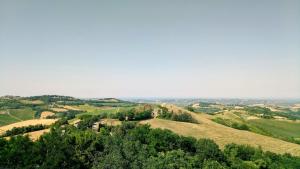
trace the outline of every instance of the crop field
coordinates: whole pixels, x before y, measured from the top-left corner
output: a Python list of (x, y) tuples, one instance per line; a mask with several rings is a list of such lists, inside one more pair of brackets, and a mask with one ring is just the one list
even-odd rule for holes
[(289, 121), (285, 120), (281, 120), (265, 119), (257, 119), (255, 120), (249, 120), (248, 123), (259, 128), (261, 128), (267, 132), (277, 137), (285, 137), (290, 138), (288, 137), (300, 138), (300, 123), (298, 122)]
[(40, 118), (43, 119), (47, 118), (49, 116), (55, 115), (55, 113), (48, 111), (43, 111), (41, 114)]
[(295, 142), (295, 140), (299, 140), (300, 136), (300, 122), (296, 120), (278, 119), (269, 119), (261, 118), (256, 116), (250, 115), (245, 111), (225, 111), (223, 112), (213, 116), (211, 116), (213, 120), (221, 124), (224, 123), (223, 125), (230, 126), (229, 124), (234, 122), (240, 124), (247, 125), (249, 129), (247, 130), (260, 134), (292, 142)]
[(23, 108), (25, 109), (13, 109), (9, 111), (9, 114), (14, 117), (21, 120), (26, 120), (33, 119), (34, 117), (35, 111), (31, 110), (33, 109), (27, 108)]
[(33, 120), (28, 120), (15, 123), (7, 125), (0, 127), (0, 134), (6, 132), (4, 131), (10, 130), (15, 127), (22, 127), (32, 125), (36, 125), (40, 124), (45, 125), (49, 125), (55, 122), (56, 121), (58, 120), (56, 119), (31, 119)]
[(11, 116), (7, 114), (0, 114), (0, 127), (6, 125), (20, 121), (20, 120), (17, 119), (12, 117), (13, 116)]
[(41, 135), (42, 135), (50, 131), (50, 129), (43, 129), (45, 130), (41, 130), (32, 132), (30, 132), (23, 135), (28, 135), (30, 139), (35, 140), (39, 139)]
[(35, 113), (32, 109), (28, 108), (25, 108), (21, 109), (11, 109), (4, 111), (3, 110), (1, 115), (0, 113), (0, 126), (2, 126), (17, 122), (25, 120), (33, 119), (34, 117), (34, 113)]

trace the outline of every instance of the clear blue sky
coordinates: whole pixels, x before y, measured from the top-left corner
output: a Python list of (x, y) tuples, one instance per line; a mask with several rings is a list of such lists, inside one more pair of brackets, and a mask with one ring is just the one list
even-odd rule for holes
[(205, 1), (193, 0), (145, 0), (93, 1), (53, 0), (49, 1), (31, 0), (0, 0), (0, 95), (8, 94), (21, 96), (47, 94), (58, 94), (82, 97), (195, 97), (229, 97), (300, 98), (300, 0), (209, 0)]

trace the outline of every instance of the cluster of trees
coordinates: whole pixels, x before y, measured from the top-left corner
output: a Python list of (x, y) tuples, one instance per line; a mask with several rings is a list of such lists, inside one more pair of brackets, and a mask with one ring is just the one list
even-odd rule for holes
[(152, 109), (142, 111), (134, 110), (136, 109), (131, 109), (131, 110), (119, 112), (114, 114), (104, 113), (103, 113), (99, 115), (84, 115), (80, 116), (80, 120), (82, 120), (78, 123), (77, 128), (81, 129), (85, 129), (90, 128), (92, 127), (94, 123), (99, 121), (102, 119), (106, 118), (117, 119), (121, 121), (135, 121), (148, 119), (152, 118)]
[(222, 110), (222, 109), (214, 107), (203, 107), (195, 108), (191, 106), (187, 106), (186, 109), (193, 112), (198, 113), (202, 113), (213, 114), (221, 110)]
[(258, 114), (263, 115), (260, 117), (264, 118), (269, 119), (273, 118), (273, 116), (280, 116), (288, 118), (286, 119), (295, 120), (300, 119), (300, 111), (295, 111), (295, 112), (288, 109), (282, 112), (274, 112), (269, 109), (269, 108), (255, 106), (253, 107), (246, 106), (245, 109), (247, 111), (251, 114), (257, 115)]
[(158, 114), (158, 118), (166, 119), (176, 121), (187, 122), (194, 123), (198, 123), (197, 120), (194, 119), (189, 113), (183, 112), (176, 113), (172, 112), (170, 112), (166, 109), (161, 109), (162, 111)]
[(1, 136), (3, 137), (12, 136), (20, 134), (22, 134), (35, 131), (41, 130), (46, 128), (47, 126), (40, 124), (36, 125), (32, 125), (21, 127), (15, 127), (10, 130), (8, 130)]
[(110, 116), (111, 118), (116, 119), (120, 119), (118, 120), (123, 121), (127, 120), (128, 121), (143, 120), (152, 118), (152, 111), (153, 111), (152, 109), (141, 111), (133, 109), (130, 110), (121, 112), (119, 112)]
[(246, 124), (242, 123), (232, 122), (231, 121), (227, 119), (228, 120), (226, 120), (222, 118), (218, 117), (211, 120), (215, 121), (214, 122), (230, 127), (240, 130), (250, 130), (250, 127)]
[(107, 117), (107, 114), (105, 113), (95, 116), (91, 115), (85, 115), (80, 117), (80, 120), (82, 120), (78, 123), (77, 128), (80, 129), (84, 129), (91, 128), (95, 122), (98, 122), (99, 120)]
[(247, 146), (233, 144), (227, 145), (223, 152), (219, 149), (218, 145), (211, 140), (205, 139), (198, 140), (194, 138), (180, 136), (168, 130), (156, 129), (152, 129), (147, 125), (137, 125), (132, 122), (125, 122), (121, 126), (113, 127), (103, 126), (98, 133), (88, 129), (83, 130), (67, 125), (63, 127), (52, 127), (51, 132), (42, 136), (38, 141), (32, 142), (28, 137), (20, 136), (14, 137), (9, 140), (0, 139), (0, 168), (61, 168), (86, 169), (90, 168), (97, 169), (117, 169), (121, 168), (128, 169), (132, 168), (136, 169), (140, 168), (147, 169), (176, 169), (183, 168), (190, 169), (194, 168), (213, 169), (246, 169), (250, 168), (257, 169), (300, 168), (300, 158), (287, 155), (280, 155)]
[(4, 110), (9, 109), (16, 109), (24, 107), (24, 103), (23, 105), (20, 101), (13, 99), (0, 99), (0, 109)]

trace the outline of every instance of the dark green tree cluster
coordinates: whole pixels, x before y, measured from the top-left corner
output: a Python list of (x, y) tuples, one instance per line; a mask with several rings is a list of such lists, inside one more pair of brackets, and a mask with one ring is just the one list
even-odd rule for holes
[(12, 109), (17, 109), (22, 108), (24, 107), (24, 103), (23, 105), (20, 101), (13, 99), (0, 99), (0, 110), (3, 109), (1, 110)]
[(198, 123), (197, 120), (194, 119), (189, 113), (183, 112), (176, 113), (170, 112), (167, 110), (161, 109), (163, 110), (159, 113), (158, 118), (166, 119), (176, 121), (187, 122), (194, 123)]
[(204, 139), (197, 140), (196, 138), (179, 136), (168, 130), (156, 129), (152, 129), (147, 125), (137, 125), (132, 122), (127, 122), (122, 125), (115, 127), (102, 127), (98, 133), (88, 130), (81, 130), (69, 125), (65, 125), (62, 127), (52, 128), (51, 132), (44, 135), (34, 143), (27, 137), (19, 136), (10, 138), (10, 140), (0, 139), (0, 168), (41, 168), (45, 169), (60, 168), (87, 169), (91, 168), (96, 169), (140, 169), (178, 169), (183, 168), (190, 169), (194, 168), (211, 169), (246, 169), (250, 168), (261, 169), (294, 168), (296, 169), (300, 167), (300, 158), (289, 156), (291, 155), (279, 155), (268, 152), (263, 152), (259, 149), (254, 148), (247, 146), (231, 144), (226, 146), (224, 151), (221, 151), (218, 146), (212, 140)]
[(82, 120), (78, 123), (77, 128), (80, 129), (84, 129), (91, 128), (95, 122), (98, 122), (99, 120), (107, 117), (107, 114), (104, 113), (96, 116), (90, 115), (81, 116), (80, 119)]
[(152, 118), (152, 109), (140, 111), (141, 110), (132, 109), (130, 110), (121, 112), (117, 112), (117, 113), (110, 116), (110, 118), (117, 119), (119, 119), (121, 121), (126, 121), (124, 120), (131, 121), (144, 120)]

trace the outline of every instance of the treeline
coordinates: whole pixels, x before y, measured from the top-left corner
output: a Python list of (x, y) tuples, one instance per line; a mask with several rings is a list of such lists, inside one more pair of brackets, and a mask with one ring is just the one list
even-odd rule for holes
[(4, 110), (9, 109), (17, 109), (25, 107), (26, 105), (17, 100), (13, 99), (0, 99), (0, 109)]
[(217, 112), (222, 110), (222, 109), (214, 107), (201, 107), (195, 108), (191, 106), (187, 106), (186, 109), (193, 112), (198, 113), (202, 113), (213, 114)]
[(102, 113), (99, 115), (83, 115), (79, 117), (81, 121), (78, 123), (77, 127), (80, 129), (85, 129), (90, 128), (92, 127), (94, 123), (98, 122), (102, 119), (107, 118), (113, 119), (117, 119), (121, 121), (133, 121), (144, 120), (152, 118), (152, 109), (142, 111), (140, 110), (131, 109), (131, 110), (126, 111), (118, 112), (114, 114), (106, 113)]
[(132, 122), (128, 122), (116, 127), (106, 126), (102, 127), (98, 133), (88, 130), (81, 130), (69, 125), (64, 125), (64, 127), (56, 127), (52, 128), (51, 132), (44, 135), (36, 142), (32, 142), (28, 137), (20, 136), (14, 137), (9, 140), (0, 139), (0, 168), (37, 168), (50, 169), (54, 168), (75, 169), (87, 169), (91, 168), (96, 169), (181, 169), (179, 168), (192, 169), (196, 168), (203, 169), (268, 169), (289, 168), (293, 169), (300, 168), (300, 158), (291, 156), (287, 154), (280, 155), (269, 152), (264, 152), (260, 149), (242, 145), (231, 144), (226, 146), (223, 151), (219, 149), (218, 145), (211, 140), (205, 139), (198, 140), (194, 138), (180, 136), (168, 130), (156, 129), (152, 129), (147, 125), (137, 125)]
[(198, 121), (192, 117), (189, 113), (183, 112), (173, 113), (175, 112), (169, 112), (167, 108), (163, 107), (160, 107), (161, 111), (158, 115), (158, 119), (159, 118), (170, 120), (183, 122), (198, 123)]
[(24, 134), (30, 132), (41, 130), (45, 129), (46, 127), (47, 129), (47, 126), (40, 124), (36, 125), (32, 125), (21, 127), (15, 127), (10, 130), (8, 130), (1, 136), (3, 137), (12, 136), (20, 134)]
[(153, 109), (146, 110), (142, 111), (134, 110), (136, 109), (131, 109), (131, 110), (120, 112), (115, 113), (117, 114), (113, 114), (109, 117), (115, 119), (120, 119), (118, 120), (123, 121), (125, 120), (129, 121), (144, 120), (152, 118), (152, 113)]

